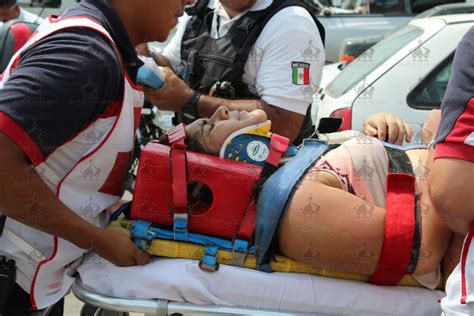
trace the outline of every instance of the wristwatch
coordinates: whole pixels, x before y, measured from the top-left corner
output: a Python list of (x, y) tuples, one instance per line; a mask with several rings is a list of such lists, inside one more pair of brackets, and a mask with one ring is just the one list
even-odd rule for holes
[(190, 120), (194, 120), (199, 117), (198, 116), (198, 111), (197, 106), (201, 95), (202, 94), (197, 91), (193, 90), (193, 93), (191, 97), (187, 102), (182, 109), (183, 116)]

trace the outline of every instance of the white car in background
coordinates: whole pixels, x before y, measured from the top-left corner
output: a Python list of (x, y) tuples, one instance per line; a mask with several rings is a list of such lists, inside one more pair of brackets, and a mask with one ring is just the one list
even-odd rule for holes
[(372, 114), (382, 112), (389, 112), (400, 116), (414, 128), (414, 142), (421, 142), (421, 135), (420, 130), (431, 109), (439, 108), (451, 74), (451, 68), (455, 49), (464, 35), (474, 24), (474, 13), (463, 15), (452, 15), (413, 20), (405, 26), (392, 33), (383, 40), (365, 52), (352, 62), (332, 81), (323, 89), (318, 92), (313, 103), (313, 122), (318, 126), (320, 119), (326, 117), (343, 118), (341, 130), (354, 129), (361, 129), (364, 119)]

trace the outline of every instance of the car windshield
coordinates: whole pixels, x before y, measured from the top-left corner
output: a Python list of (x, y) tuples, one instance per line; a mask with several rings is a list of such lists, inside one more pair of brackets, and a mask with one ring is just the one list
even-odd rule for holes
[(349, 64), (345, 68), (326, 88), (326, 93), (335, 98), (340, 97), (369, 75), (372, 71), (378, 67), (389, 58), (406, 45), (421, 35), (424, 31), (420, 28), (412, 25), (408, 25), (395, 31), (389, 35), (383, 40), (363, 53), (359, 57)]

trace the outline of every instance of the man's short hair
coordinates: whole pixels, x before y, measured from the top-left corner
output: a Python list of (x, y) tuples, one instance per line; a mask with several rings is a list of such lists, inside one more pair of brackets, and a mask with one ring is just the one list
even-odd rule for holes
[(0, 0), (0, 7), (5, 7), (9, 8), (15, 5), (16, 4), (16, 0)]

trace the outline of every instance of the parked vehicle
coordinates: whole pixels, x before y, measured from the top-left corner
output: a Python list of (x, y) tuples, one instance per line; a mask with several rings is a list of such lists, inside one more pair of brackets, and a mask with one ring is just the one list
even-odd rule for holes
[[(358, 56), (381, 40), (384, 36), (365, 36), (361, 37), (347, 38), (342, 42), (339, 57), (339, 61), (344, 62), (354, 60)], [(450, 4), (440, 5), (421, 13), (414, 17), (414, 19), (424, 18), (436, 16), (458, 14), (474, 13), (474, 3), (456, 3)]]
[(417, 14), (442, 4), (465, 2), (472, 1), (457, 0), (453, 1), (443, 0), (413, 0), (409, 1), (401, 0), (382, 0), (366, 1), (368, 5), (367, 9), (363, 9), (363, 1), (352, 0), (350, 1), (338, 1), (342, 4), (347, 3), (351, 4), (352, 13), (342, 13), (332, 8), (321, 8), (321, 15), (319, 19), (324, 26), (328, 35), (326, 38), (326, 63), (338, 62), (342, 42), (347, 38), (356, 37), (376, 37), (381, 38), (386, 34), (407, 23)]
[[(313, 120), (317, 125), (321, 117), (335, 117), (343, 119), (341, 130), (354, 129), (360, 129), (365, 118), (372, 114), (380, 112), (391, 112), (402, 117), (413, 126), (416, 135), (420, 136), (419, 131), (427, 117), (429, 110), (440, 107), (451, 73), (451, 69), (455, 48), (463, 36), (474, 23), (474, 15), (467, 14), (463, 15), (453, 15), (413, 20), (407, 25), (393, 32), (383, 40), (371, 48), (371, 54), (365, 52), (352, 62), (325, 88), (319, 91), (313, 104), (314, 112)], [(415, 141), (421, 141), (421, 137), (415, 137)]]

